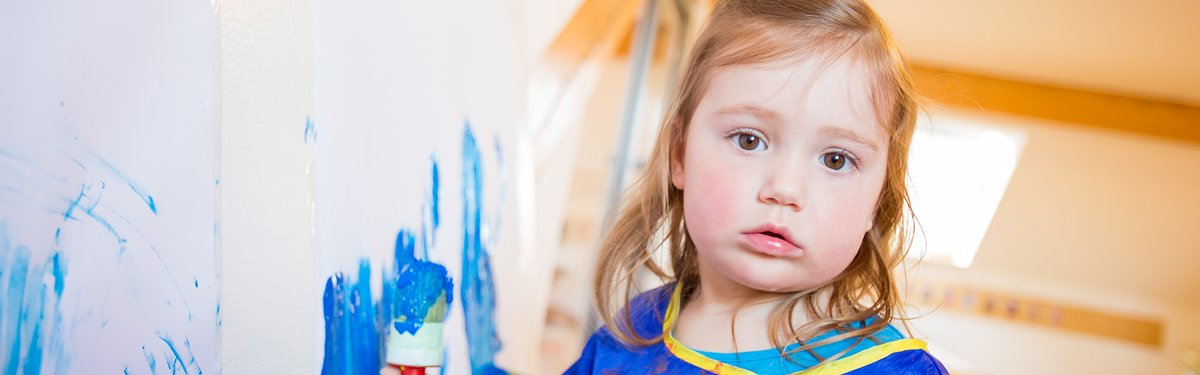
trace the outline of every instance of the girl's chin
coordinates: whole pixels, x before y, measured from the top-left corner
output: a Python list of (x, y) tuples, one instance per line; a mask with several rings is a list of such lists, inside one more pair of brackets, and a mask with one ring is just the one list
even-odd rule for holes
[[(809, 287), (808, 283), (797, 280), (787, 280), (782, 277), (771, 277), (771, 274), (764, 272), (760, 272), (748, 275), (732, 275), (731, 280), (746, 288), (765, 293), (792, 293), (804, 290)], [(796, 276), (794, 273), (790, 276)]]

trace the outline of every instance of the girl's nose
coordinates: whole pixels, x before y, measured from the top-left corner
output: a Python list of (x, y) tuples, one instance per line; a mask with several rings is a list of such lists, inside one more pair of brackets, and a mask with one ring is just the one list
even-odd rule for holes
[(803, 167), (798, 167), (795, 162), (790, 165), (780, 166), (769, 169), (765, 174), (766, 177), (762, 186), (759, 191), (759, 200), (764, 203), (783, 206), (794, 211), (801, 211), (804, 207), (804, 188)]

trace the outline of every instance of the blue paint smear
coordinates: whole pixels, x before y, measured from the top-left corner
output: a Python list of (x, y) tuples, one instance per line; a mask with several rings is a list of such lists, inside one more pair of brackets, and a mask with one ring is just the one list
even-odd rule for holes
[(413, 232), (402, 228), (398, 233), (390, 266), (380, 273), (382, 287), (380, 300), (373, 302), (370, 287), (371, 267), (366, 259), (361, 259), (357, 279), (338, 273), (327, 279), (323, 297), (325, 325), (325, 355), (322, 367), (322, 374), (378, 374), (383, 364), (386, 337), (392, 328), (403, 333), (415, 333), (423, 324), (428, 311), (444, 293), (448, 311), (453, 298), (453, 282), (444, 266), (424, 259), (417, 259), (418, 249), (427, 259), (429, 238), (433, 236), (440, 219), (438, 200), (439, 176), (436, 161), (431, 166), (433, 193), (427, 196), (422, 209), (421, 237), (419, 242)]
[[(44, 309), (46, 297), (46, 288), (38, 288), (34, 293), (34, 300), (28, 305), (29, 309), (22, 312), (22, 320), (26, 321), (32, 326), (31, 337), (28, 343), (29, 347), (25, 355), (25, 363), (23, 369), (23, 374), (39, 374), (41, 369), (43, 350), (42, 341), (43, 323), (45, 315)], [(42, 272), (35, 272), (36, 275)]]
[(170, 351), (171, 355), (168, 359), (167, 368), (171, 370), (173, 375), (174, 374), (181, 370), (185, 374), (189, 374), (187, 366), (179, 352), (175, 347), (174, 342), (166, 335), (159, 333), (157, 335), (167, 346)]
[(389, 316), (394, 320), (393, 325), (398, 332), (414, 334), (423, 324), (428, 311), (438, 300), (441, 295), (445, 293), (447, 307), (453, 300), (453, 284), (445, 267), (432, 262), (414, 259), (415, 242), (412, 234), (402, 229), (397, 236), (395, 251), (396, 271), (385, 282), (383, 304), (388, 307)]
[(137, 185), (134, 181), (126, 176), (106, 160), (96, 155), (96, 159), (108, 169), (112, 173), (128, 185), (133, 191), (137, 195), (143, 200), (154, 215), (158, 214), (154, 198)]
[[(64, 221), (75, 218), (72, 214), (76, 207), (80, 208), (86, 215), (94, 220), (114, 237), (118, 246), (118, 256), (123, 255), (127, 250), (128, 239), (121, 234), (116, 229), (106, 218), (95, 212), (95, 208), (99, 205), (106, 183), (101, 182), (100, 193), (93, 197), (87, 194), (89, 187), (86, 183), (81, 188), (80, 195), (70, 204), (64, 214)], [(182, 289), (158, 249), (152, 242), (148, 246), (170, 277), (171, 284), (179, 294), (180, 299), (183, 303), (185, 309), (188, 313), (188, 320), (192, 321), (193, 313)], [(133, 183), (127, 181), (130, 187), (139, 195), (143, 195)], [(105, 163), (114, 173), (123, 178), (113, 167), (97, 157), (100, 161)], [(90, 205), (81, 205), (83, 197), (88, 197)], [(218, 223), (214, 220), (214, 237), (218, 234)], [(151, 210), (154, 210), (152, 197), (150, 197)], [(119, 218), (130, 224), (130, 222), (118, 214)], [(166, 304), (170, 305), (169, 299)], [(135, 229), (140, 234), (140, 230)]]
[(431, 191), (426, 196), (426, 200), (422, 205), (421, 234), (421, 253), (423, 258), (429, 259), (429, 251), (434, 245), (436, 237), (436, 232), (440, 224), (440, 181), (438, 165), (435, 159), (431, 158)]
[(84, 211), (88, 216), (92, 218), (112, 235), (118, 244), (120, 254), (123, 254), (127, 249), (126, 245), (129, 241), (123, 236), (122, 236), (108, 220), (95, 213), (92, 206)]
[(440, 181), (438, 165), (436, 160), (431, 160), (432, 189), (431, 200), (431, 212), (433, 228), (436, 230), (440, 224), (440, 209), (439, 205), (440, 197), (439, 198), (440, 190)]
[(155, 357), (151, 354), (147, 352), (143, 345), (142, 350), (143, 354), (146, 359), (148, 366), (152, 375), (157, 373), (157, 361)]
[[(19, 372), (26, 374), (37, 374), (42, 372), (47, 346), (53, 351), (62, 346), (60, 302), (66, 273), (65, 262), (57, 251), (51, 253), (44, 262), (32, 262), (32, 252), (27, 246), (19, 245), (14, 249), (10, 241), (6, 223), (0, 220), (0, 346), (7, 351), (7, 359), (0, 368), (4, 374), (15, 374)], [(65, 372), (65, 354), (55, 353), (59, 372)]]
[[(84, 185), (76, 199), (71, 202), (67, 209), (64, 213), (63, 217), (64, 221), (72, 218), (71, 214), (72, 214), (73, 210), (77, 207), (84, 196), (85, 195), (86, 185)], [(58, 234), (56, 232), (56, 237)]]
[(4, 332), (11, 334), (3, 343), (5, 347), (9, 348), (8, 360), (4, 367), (4, 374), (15, 374), (21, 357), (22, 342), (21, 337), (21, 328), (26, 326), (25, 320), (28, 313), (24, 306), (27, 275), (29, 270), (30, 256), (28, 248), (22, 246), (17, 248), (7, 272), (8, 276), (3, 313), (0, 317), (4, 324)]
[(60, 253), (56, 251), (50, 257), (52, 275), (54, 279), (54, 290), (56, 298), (60, 298), (65, 287), (65, 279), (67, 271), (65, 263), (62, 258)]
[(375, 303), (371, 301), (370, 282), (370, 264), (364, 260), (360, 264), (357, 280), (353, 280), (340, 273), (335, 274), (327, 280), (323, 298), (325, 325), (325, 349), (322, 374), (378, 374), (383, 365), (382, 360), (383, 337), (379, 332), (383, 322), (376, 314)]
[(203, 372), (196, 361), (193, 351), (191, 347), (190, 340), (185, 338), (184, 343), (185, 348), (189, 357), (188, 364), (192, 366), (197, 370), (197, 374), (203, 374)]
[[(410, 333), (416, 332), (424, 323), (424, 316), (444, 291), (448, 305), (453, 299), (453, 283), (442, 265), (416, 258), (417, 253), (428, 259), (429, 244), (440, 223), (440, 172), (435, 161), (431, 165), (432, 190), (423, 206), (419, 237), (402, 228), (397, 235), (393, 264), (381, 272), (382, 282), (381, 299), (373, 302), (370, 286), (372, 271), (366, 259), (361, 260), (357, 277), (336, 273), (327, 279), (323, 296), (325, 327), (325, 354), (322, 374), (377, 374), (383, 364), (384, 342), (389, 329)], [(464, 128), (462, 167), (463, 232), (462, 281), (459, 290), (464, 317), (472, 374), (502, 374), (507, 372), (494, 366), (494, 357), (501, 347), (494, 322), (496, 298), (487, 245), (482, 237), (484, 217), (482, 210), (483, 179), (481, 155), (469, 122)], [(394, 321), (402, 316), (403, 322)]]
[(198, 288), (198, 279), (195, 277), (193, 278), (194, 282), (194, 287), (197, 288)]
[[(64, 222), (71, 219), (79, 219), (73, 214), (77, 207), (82, 210), (86, 215), (94, 220), (114, 237), (119, 249), (119, 254), (124, 254), (127, 249), (126, 245), (128, 241), (124, 236), (120, 234), (112, 224), (106, 219), (95, 212), (95, 208), (99, 205), (100, 196), (92, 197), (87, 194), (89, 186), (85, 184), (81, 186), (80, 194), (71, 202), (63, 213)], [(84, 197), (92, 198), (90, 206), (81, 206)], [(61, 227), (56, 232), (56, 244), (61, 232)], [(102, 182), (101, 191), (103, 191), (104, 184)]]
[(481, 156), (475, 137), (468, 122), (464, 130), (462, 150), (463, 251), (462, 258), (462, 280), (460, 288), (472, 374), (505, 373), (494, 366), (494, 357), (501, 347), (501, 343), (497, 337), (494, 316), (496, 301), (494, 284), (491, 273), (490, 257), (481, 235), (483, 181)]
[(306, 120), (304, 137), (305, 143), (315, 143), (317, 140), (317, 131), (314, 123), (311, 119), (311, 116), (306, 116)]
[(491, 228), (489, 228), (492, 233), (501, 233), (501, 219), (502, 211), (505, 206), (505, 198), (507, 197), (508, 185), (508, 175), (506, 167), (504, 153), (499, 135), (493, 136), (493, 144), (496, 155), (496, 159), (499, 181), (498, 185), (499, 191), (497, 205), (498, 209), (493, 219)]

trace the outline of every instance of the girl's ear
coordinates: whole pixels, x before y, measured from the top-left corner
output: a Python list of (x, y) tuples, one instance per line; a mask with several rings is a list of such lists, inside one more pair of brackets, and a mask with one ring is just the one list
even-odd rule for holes
[(875, 215), (872, 215), (872, 217), (868, 219), (868, 220), (864, 229), (864, 233), (868, 232), (873, 228), (875, 217)]
[(670, 152), (669, 159), (670, 171), (669, 171), (672, 184), (674, 187), (680, 190), (684, 190), (684, 178), (683, 147), (678, 147), (682, 144), (676, 143)]

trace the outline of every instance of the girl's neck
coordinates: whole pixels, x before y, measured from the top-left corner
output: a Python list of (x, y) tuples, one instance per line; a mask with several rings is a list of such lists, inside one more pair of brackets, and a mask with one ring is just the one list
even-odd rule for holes
[[(676, 339), (694, 350), (717, 352), (743, 352), (775, 348), (769, 334), (771, 314), (783, 304), (791, 294), (770, 293), (755, 290), (727, 280), (718, 281), (719, 277), (701, 277), (706, 280), (688, 297), (679, 314), (673, 334)], [(809, 322), (806, 305), (798, 304), (793, 314), (792, 327), (799, 327)], [(782, 342), (786, 346), (792, 342)]]

